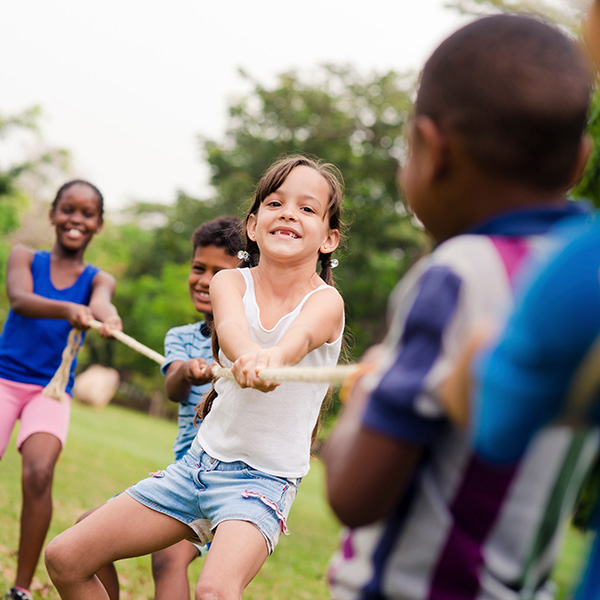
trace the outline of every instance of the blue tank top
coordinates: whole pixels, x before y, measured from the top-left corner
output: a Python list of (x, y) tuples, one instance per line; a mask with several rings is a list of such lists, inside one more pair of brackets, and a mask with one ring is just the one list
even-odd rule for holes
[[(47, 385), (60, 365), (63, 351), (66, 345), (71, 326), (67, 320), (23, 317), (10, 310), (0, 339), (0, 378), (22, 383)], [(36, 251), (31, 266), (34, 293), (47, 298), (62, 301), (67, 301), (87, 305), (91, 299), (92, 280), (99, 271), (98, 267), (87, 265), (84, 270), (72, 286), (62, 289), (55, 288), (50, 278), (50, 253), (46, 251)], [(76, 361), (74, 359), (66, 391), (70, 394), (73, 386)]]

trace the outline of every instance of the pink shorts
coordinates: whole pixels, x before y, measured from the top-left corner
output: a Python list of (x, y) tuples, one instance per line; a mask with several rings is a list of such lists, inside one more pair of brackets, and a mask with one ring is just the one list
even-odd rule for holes
[(34, 433), (50, 433), (59, 439), (63, 448), (65, 446), (69, 425), (70, 416), (71, 398), (62, 402), (43, 396), (43, 386), (31, 384), (20, 383), (0, 378), (0, 458), (3, 454), (9, 442), (13, 428), (17, 420), (20, 419), (20, 425), (17, 437), (17, 446), (19, 450), (26, 439)]

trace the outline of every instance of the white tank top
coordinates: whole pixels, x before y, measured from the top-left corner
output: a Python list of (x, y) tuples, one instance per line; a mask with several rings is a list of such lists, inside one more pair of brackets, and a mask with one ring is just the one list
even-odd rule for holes
[[(215, 384), (218, 395), (209, 413), (203, 422), (197, 435), (198, 442), (208, 454), (222, 461), (229, 462), (240, 460), (255, 468), (270, 474), (287, 478), (303, 477), (309, 470), (311, 435), (318, 418), (321, 405), (329, 387), (327, 383), (285, 382), (267, 394), (254, 389), (241, 389), (235, 381), (221, 377)], [(310, 296), (330, 287), (324, 284), (308, 293), (293, 311), (282, 317), (271, 330), (264, 329), (260, 321), (259, 308), (256, 301), (253, 277), (249, 268), (238, 269), (244, 278), (246, 285), (243, 301), (251, 339), (264, 348), (275, 346), (298, 316), (305, 303)], [(334, 366), (338, 361), (343, 333), (333, 342), (324, 344), (309, 353), (298, 363), (299, 367)], [(222, 366), (231, 367), (232, 363), (220, 350), (219, 357)]]

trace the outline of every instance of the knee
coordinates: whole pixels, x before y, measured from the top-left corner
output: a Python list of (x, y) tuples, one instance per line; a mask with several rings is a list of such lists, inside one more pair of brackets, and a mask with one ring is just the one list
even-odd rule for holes
[[(230, 598), (224, 592), (215, 585), (209, 582), (204, 582), (198, 581), (195, 590), (195, 600), (224, 600)], [(241, 598), (241, 593), (239, 597)]]
[(48, 492), (51, 487), (54, 473), (54, 465), (41, 461), (37, 461), (23, 467), (23, 488), (36, 496), (41, 496)]
[(176, 562), (168, 551), (159, 551), (154, 553), (153, 553), (151, 557), (152, 573), (155, 580), (171, 570), (175, 566)]
[(73, 552), (69, 550), (68, 545), (62, 541), (61, 534), (49, 542), (46, 548), (44, 557), (47, 570), (50, 577), (56, 586), (69, 580), (69, 574), (72, 574), (75, 566), (73, 563)]

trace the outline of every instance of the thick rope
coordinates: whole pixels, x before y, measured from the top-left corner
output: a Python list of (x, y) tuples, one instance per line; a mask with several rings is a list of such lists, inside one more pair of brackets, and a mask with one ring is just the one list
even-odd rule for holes
[[(340, 365), (333, 367), (297, 367), (293, 366), (263, 369), (257, 374), (260, 379), (276, 383), (287, 382), (317, 382), (328, 383), (332, 385), (342, 385), (346, 379), (360, 371), (364, 367), (359, 364), (353, 364), (351, 365)], [(222, 377), (230, 379), (234, 379), (231, 369), (216, 366), (211, 369), (213, 377)]]
[[(354, 378), (365, 370), (365, 366), (360, 364), (353, 364), (330, 367), (291, 367), (267, 368), (260, 371), (259, 378), (276, 383), (295, 381), (300, 382), (315, 382), (328, 383), (332, 385), (342, 385), (346, 380)], [(71, 365), (81, 345), (82, 330), (73, 329), (69, 335), (68, 341), (62, 356), (62, 361), (53, 378), (44, 389), (43, 393), (48, 397), (61, 401), (67, 398), (65, 391), (69, 378)], [(112, 336), (134, 350), (162, 365), (165, 359), (162, 355), (139, 342), (121, 331), (111, 331)], [(231, 369), (214, 365), (211, 370), (214, 378), (222, 377), (230, 379), (234, 379)], [(89, 323), (91, 328), (99, 329), (103, 324), (93, 318)]]
[[(82, 335), (82, 331), (77, 329), (72, 329), (69, 335), (66, 347), (63, 352), (61, 363), (52, 379), (44, 389), (43, 392), (47, 397), (61, 401), (66, 400), (67, 396), (65, 390), (69, 380), (71, 365), (81, 346)], [(120, 331), (110, 331), (114, 338), (147, 357), (162, 365), (165, 357)], [(92, 318), (89, 323), (90, 327), (98, 329), (102, 326), (102, 323)]]
[[(164, 363), (165, 358), (161, 354), (142, 344), (133, 338), (122, 332), (117, 330), (113, 331), (111, 329), (111, 335), (115, 338), (134, 350), (156, 362), (161, 365)], [(89, 323), (92, 328), (99, 329), (102, 325), (102, 323), (92, 318)]]
[(61, 364), (50, 381), (43, 390), (43, 394), (48, 397), (60, 401), (66, 401), (68, 397), (65, 391), (70, 375), (70, 371), (71, 365), (81, 346), (82, 342), (82, 331), (74, 328), (69, 333), (67, 344), (62, 354)]

